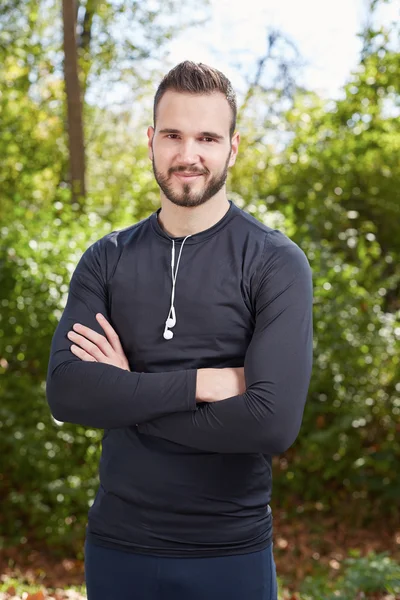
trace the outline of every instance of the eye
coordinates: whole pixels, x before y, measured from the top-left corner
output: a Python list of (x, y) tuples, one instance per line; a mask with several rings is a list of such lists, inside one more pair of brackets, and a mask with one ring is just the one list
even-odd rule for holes
[(199, 138), (202, 140), (200, 141), (206, 141), (204, 142), (210, 143), (215, 141), (214, 138), (208, 137), (204, 136), (206, 137)]
[(174, 134), (170, 133), (172, 134), (167, 134), (167, 139), (176, 139), (178, 138), (178, 134)]

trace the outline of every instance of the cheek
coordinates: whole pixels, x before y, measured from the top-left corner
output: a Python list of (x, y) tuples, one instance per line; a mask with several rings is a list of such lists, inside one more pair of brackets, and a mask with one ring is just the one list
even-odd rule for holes
[(210, 169), (211, 171), (220, 173), (219, 172), (223, 171), (226, 165), (227, 159), (227, 155), (223, 155), (225, 156), (212, 157), (211, 156), (207, 162), (207, 165)]
[(174, 153), (172, 149), (161, 144), (153, 144), (153, 156), (157, 166), (169, 166), (174, 157)]

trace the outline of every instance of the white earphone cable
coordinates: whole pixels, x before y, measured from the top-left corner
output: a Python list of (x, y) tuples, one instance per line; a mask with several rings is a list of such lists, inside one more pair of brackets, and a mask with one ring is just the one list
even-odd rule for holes
[[(175, 262), (175, 240), (172, 240), (171, 263), (172, 290), (171, 293), (171, 303), (170, 308), (167, 319), (165, 323), (164, 338), (167, 339), (172, 339), (173, 335), (168, 329), (175, 326), (176, 322), (175, 307), (174, 309), (175, 291), (176, 283), (179, 267), (181, 257), (184, 244), (191, 235), (185, 237), (182, 243), (179, 253), (176, 268), (174, 272)], [(167, 322), (171, 319), (170, 323)]]

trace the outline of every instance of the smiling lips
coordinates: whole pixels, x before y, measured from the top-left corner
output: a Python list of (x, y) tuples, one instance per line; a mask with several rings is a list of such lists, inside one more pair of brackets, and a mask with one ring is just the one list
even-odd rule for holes
[(200, 172), (175, 172), (172, 174), (182, 179), (193, 179), (198, 177), (202, 175), (204, 175), (204, 173)]

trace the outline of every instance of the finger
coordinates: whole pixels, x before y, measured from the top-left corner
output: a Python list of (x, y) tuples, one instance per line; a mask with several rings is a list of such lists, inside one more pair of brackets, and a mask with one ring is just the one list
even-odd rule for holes
[(84, 361), (91, 362), (97, 362), (95, 358), (82, 349), (77, 346), (73, 345), (70, 348), (71, 352), (79, 358)]
[(102, 353), (106, 356), (112, 356), (114, 351), (112, 347), (105, 336), (102, 335), (93, 330), (88, 327), (78, 323), (75, 323), (73, 326), (74, 333), (80, 334), (93, 343), (96, 347), (100, 349)]
[(97, 313), (96, 318), (100, 324), (104, 331), (106, 335), (108, 340), (115, 351), (119, 353), (124, 352), (118, 335), (109, 322), (101, 313)]
[(72, 341), (79, 347), (94, 358), (99, 362), (102, 362), (105, 357), (101, 349), (89, 340), (73, 331), (69, 331), (68, 334), (68, 338)]

